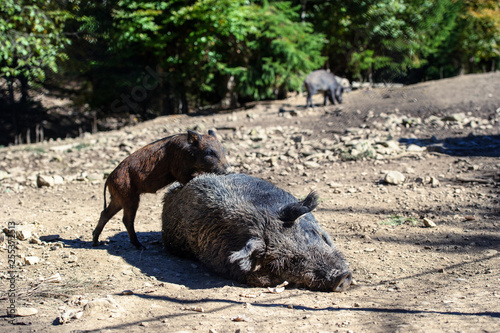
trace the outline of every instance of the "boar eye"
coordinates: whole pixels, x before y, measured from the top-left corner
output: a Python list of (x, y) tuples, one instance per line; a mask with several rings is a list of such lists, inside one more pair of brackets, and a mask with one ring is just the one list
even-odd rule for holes
[(210, 149), (208, 150), (207, 150), (205, 154), (207, 155), (205, 156), (216, 156), (216, 152), (214, 150)]

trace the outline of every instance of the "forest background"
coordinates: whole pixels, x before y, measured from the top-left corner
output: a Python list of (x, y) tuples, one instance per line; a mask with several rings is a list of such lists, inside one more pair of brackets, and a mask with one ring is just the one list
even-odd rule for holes
[[(285, 98), (289, 92), (300, 91), (305, 76), (311, 71), (323, 68), (352, 81), (401, 83), (408, 84), (471, 73), (494, 71), (500, 69), (500, 3), (495, 0), (440, 0), (266, 1), (220, 0), (169, 1), (99, 0), (1, 0), (0, 5), (0, 139), (0, 145), (40, 140), (40, 133), (45, 132), (45, 138), (61, 136), (61, 127), (66, 127), (66, 135), (72, 131), (95, 131), (109, 128), (104, 119), (133, 119), (139, 121), (174, 113), (212, 112), (239, 107), (254, 101)], [(58, 108), (45, 107), (38, 96), (56, 94), (70, 98), (72, 103), (65, 121), (55, 119)]]

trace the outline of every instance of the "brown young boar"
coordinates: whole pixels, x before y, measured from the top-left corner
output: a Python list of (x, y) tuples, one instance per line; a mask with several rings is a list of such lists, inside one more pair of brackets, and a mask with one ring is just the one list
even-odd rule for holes
[[(123, 222), (127, 230), (131, 243), (138, 249), (146, 248), (138, 241), (134, 226), (134, 221), (139, 204), (141, 193), (154, 193), (160, 189), (176, 181), (185, 184), (193, 178), (196, 174), (205, 172), (209, 173), (224, 174), (229, 172), (230, 166), (226, 159), (222, 145), (217, 139), (214, 132), (210, 130), (208, 135), (202, 135), (193, 131), (164, 138), (149, 144), (135, 152), (121, 162), (115, 170), (110, 174), (105, 183), (104, 190), (104, 209), (101, 214), (99, 221), (93, 233), (93, 246), (99, 245), (98, 238), (107, 222), (123, 208)], [(106, 208), (106, 186), (109, 191), (111, 199), (109, 204)]]

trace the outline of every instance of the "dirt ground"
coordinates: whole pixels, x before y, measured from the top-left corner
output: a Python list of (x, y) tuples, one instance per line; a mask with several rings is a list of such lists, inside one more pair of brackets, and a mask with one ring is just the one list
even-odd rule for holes
[[(27, 238), (9, 247), (12, 237), (4, 236), (0, 246), (0, 332), (112, 332), (116, 331), (219, 332), (500, 332), (500, 210), (499, 199), (500, 167), (500, 73), (472, 75), (396, 88), (387, 87), (346, 93), (342, 106), (319, 106), (322, 96), (315, 96), (316, 108), (305, 109), (305, 96), (293, 96), (286, 100), (258, 104), (250, 109), (208, 116), (170, 116), (114, 131), (27, 146), (0, 148), (0, 226), (5, 229), (13, 221)], [(100, 237), (104, 244), (95, 248), (91, 246), (92, 233), (103, 206), (103, 177), (131, 152), (161, 137), (184, 131), (189, 127), (202, 131), (215, 128), (236, 171), (263, 178), (300, 197), (315, 189), (321, 198), (314, 215), (349, 261), (356, 282), (347, 292), (333, 293), (287, 288), (281, 293), (271, 293), (265, 288), (251, 288), (223, 278), (205, 269), (199, 262), (182, 259), (165, 252), (161, 243), (162, 192), (143, 195), (136, 220), (138, 238), (148, 249), (140, 252), (131, 246), (119, 213), (108, 223)], [(4, 312), (13, 299), (17, 308), (35, 308), (37, 314), (12, 319)], [(384, 182), (384, 176), (391, 170), (404, 174), (404, 182), (394, 185)], [(11, 280), (8, 255), (11, 250), (16, 256), (16, 272)], [(56, 182), (50, 186), (38, 187), (36, 180), (39, 174)], [(15, 299), (9, 295), (9, 289), (15, 290)]]

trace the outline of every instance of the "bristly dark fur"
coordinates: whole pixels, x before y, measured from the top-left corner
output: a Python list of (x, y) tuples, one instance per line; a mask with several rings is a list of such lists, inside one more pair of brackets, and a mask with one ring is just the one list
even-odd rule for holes
[(244, 174), (234, 174), (222, 175), (204, 174), (195, 178), (183, 186), (167, 191), (165, 195), (162, 216), (162, 236), (165, 247), (171, 253), (200, 260), (206, 267), (220, 275), (254, 286), (274, 286), (288, 280), (290, 286), (315, 290), (334, 291), (342, 291), (347, 289), (351, 282), (351, 273), (347, 262), (340, 251), (335, 247), (329, 236), (320, 226), (311, 212), (318, 205), (318, 195), (313, 192), (302, 200), (266, 181)]

